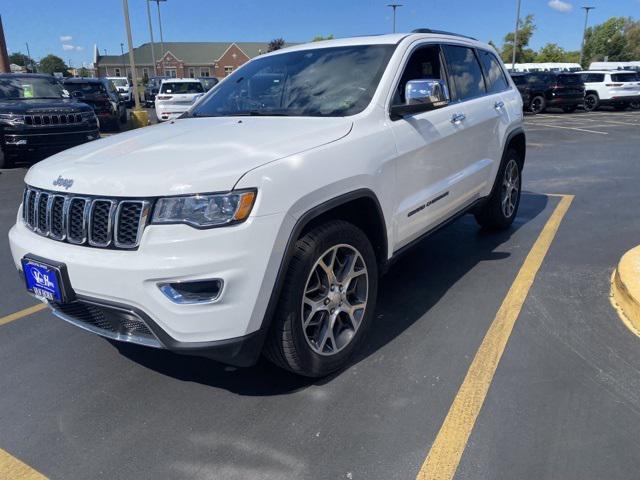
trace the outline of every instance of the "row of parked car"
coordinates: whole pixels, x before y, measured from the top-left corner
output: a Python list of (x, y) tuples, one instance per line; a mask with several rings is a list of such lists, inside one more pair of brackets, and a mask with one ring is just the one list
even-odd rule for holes
[(566, 72), (549, 72), (511, 73), (511, 77), (519, 90), (523, 99), (524, 108), (534, 114), (540, 113), (551, 107), (559, 108), (568, 113), (574, 112), (580, 105), (587, 111), (592, 111), (602, 106), (611, 106), (617, 110), (624, 110), (628, 108), (640, 109), (640, 73), (633, 71), (613, 71), (599, 70), (597, 71), (584, 71), (572, 73)]

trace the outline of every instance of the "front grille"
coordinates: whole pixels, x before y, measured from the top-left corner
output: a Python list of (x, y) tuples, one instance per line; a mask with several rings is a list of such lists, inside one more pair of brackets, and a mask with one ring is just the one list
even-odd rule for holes
[(81, 113), (65, 113), (57, 114), (51, 113), (53, 114), (33, 114), (25, 115), (24, 119), (26, 125), (35, 127), (57, 125), (81, 124), (83, 120)]
[(24, 194), (23, 205), (23, 220), (30, 229), (39, 234), (57, 240), (74, 244), (105, 248), (133, 249), (137, 247), (148, 219), (151, 203), (147, 200), (116, 199), (81, 196), (44, 191), (27, 186)]
[(61, 304), (53, 302), (50, 304), (54, 311), (66, 320), (101, 335), (119, 340), (145, 344), (150, 346), (163, 347), (150, 329), (138, 315), (131, 311), (81, 300), (77, 300), (71, 303)]

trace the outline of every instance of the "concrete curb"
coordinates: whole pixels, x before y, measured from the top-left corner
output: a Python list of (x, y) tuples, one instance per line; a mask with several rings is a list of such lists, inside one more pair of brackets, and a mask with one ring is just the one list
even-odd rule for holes
[(640, 245), (624, 254), (612, 276), (611, 284), (611, 300), (613, 305), (618, 311), (623, 321), (632, 332), (640, 337)]

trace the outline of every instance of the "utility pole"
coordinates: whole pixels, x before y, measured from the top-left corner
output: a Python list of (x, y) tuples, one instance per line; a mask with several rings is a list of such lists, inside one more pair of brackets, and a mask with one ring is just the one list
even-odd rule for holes
[(397, 32), (396, 31), (396, 12), (397, 8), (404, 6), (401, 4), (397, 4), (393, 3), (395, 4), (388, 4), (387, 7), (389, 7), (393, 9), (393, 33)]
[(167, 1), (165, 0), (153, 0), (156, 2), (157, 6), (158, 19), (159, 25), (160, 39), (160, 43), (161, 49), (160, 56), (161, 62), (165, 52), (164, 51), (163, 34), (161, 17), (160, 10), (160, 2), (163, 1)]
[(517, 0), (516, 13), (516, 22), (514, 35), (514, 39), (512, 55), (512, 70), (515, 70), (516, 56), (518, 43), (519, 23), (520, 16), (521, 0)]
[(123, 6), (129, 53), (129, 61), (131, 70), (133, 89), (134, 102), (135, 106), (134, 110), (132, 113), (133, 124), (138, 127), (145, 126), (148, 124), (148, 113), (140, 108), (140, 101), (138, 92), (137, 73), (136, 75), (133, 44), (129, 15), (128, 0), (123, 0)]
[(151, 45), (151, 50), (153, 65), (153, 70), (154, 74), (157, 74), (156, 67), (156, 60), (154, 46), (154, 42), (152, 25), (150, 9), (150, 0), (145, 0), (146, 2), (147, 11), (148, 19), (149, 30)]
[(582, 43), (580, 57), (580, 64), (582, 67), (582, 64), (584, 56), (585, 45), (586, 39), (586, 33), (588, 22), (589, 11), (595, 9), (595, 7), (589, 6), (582, 6), (581, 8), (586, 11), (585, 12), (585, 19), (583, 33)]
[(123, 75), (121, 75), (127, 77), (126, 72), (126, 67), (124, 53), (123, 49), (124, 45), (125, 44), (121, 42), (120, 44), (121, 48), (121, 56), (123, 63)]
[[(27, 41), (25, 44), (26, 46), (27, 54), (30, 64), (31, 62), (32, 73), (36, 73), (35, 63), (30, 54), (30, 51), (29, 46)], [(25, 64), (27, 63), (26, 61)]]
[(3, 29), (1, 15), (0, 17), (0, 73), (10, 73), (10, 65), (6, 47), (6, 43)]

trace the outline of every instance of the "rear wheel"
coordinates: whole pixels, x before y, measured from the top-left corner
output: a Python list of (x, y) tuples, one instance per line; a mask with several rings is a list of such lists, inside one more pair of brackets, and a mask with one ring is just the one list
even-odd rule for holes
[(532, 99), (529, 106), (529, 109), (531, 113), (536, 114), (543, 112), (546, 107), (546, 101), (543, 95), (537, 95), (532, 98)]
[(640, 101), (634, 101), (629, 104), (630, 108), (636, 110), (640, 109)]
[(265, 356), (278, 366), (304, 376), (321, 377), (344, 367), (364, 337), (373, 317), (376, 302), (378, 277), (376, 257), (372, 246), (364, 233), (352, 224), (342, 221), (332, 221), (314, 228), (297, 241), (288, 269), (269, 335), (265, 345)]
[(590, 93), (585, 96), (584, 103), (584, 109), (587, 111), (593, 111), (597, 109), (599, 105), (599, 98), (597, 94), (593, 93)]
[(494, 187), (491, 195), (483, 206), (474, 214), (478, 224), (485, 228), (489, 229), (498, 230), (508, 228), (516, 217), (519, 206), (521, 193), (521, 165), (518, 152), (511, 147), (507, 152), (506, 157), (498, 173)]
[(576, 111), (577, 110), (577, 106), (573, 105), (569, 105), (571, 106), (566, 106), (562, 107), (563, 112), (568, 113), (572, 113)]

